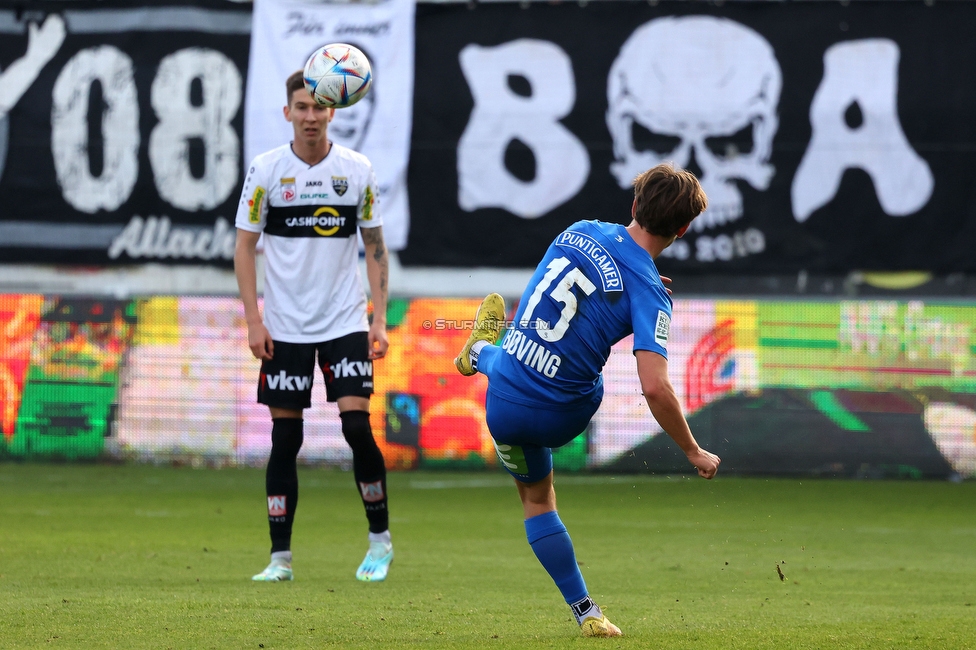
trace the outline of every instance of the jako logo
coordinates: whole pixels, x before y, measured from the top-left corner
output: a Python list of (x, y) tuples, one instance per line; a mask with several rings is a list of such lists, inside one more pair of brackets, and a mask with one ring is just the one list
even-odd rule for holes
[(383, 500), (384, 496), (382, 481), (378, 481), (371, 483), (367, 483), (359, 482), (363, 501), (372, 503)]
[(316, 180), (314, 181), (306, 181), (305, 186), (306, 187), (321, 187), (323, 184), (321, 180)]
[(371, 361), (360, 362), (360, 361), (349, 362), (345, 356), (340, 362), (330, 365), (335, 378), (345, 377), (372, 376), (373, 367)]
[(262, 377), (268, 388), (274, 390), (287, 390), (291, 391), (300, 390), (305, 390), (311, 387), (312, 383), (312, 376), (288, 376), (283, 369), (278, 375), (263, 375)]
[(286, 515), (286, 496), (282, 495), (277, 496), (267, 496), (268, 504), (268, 510), (269, 516), (275, 517), (284, 516)]

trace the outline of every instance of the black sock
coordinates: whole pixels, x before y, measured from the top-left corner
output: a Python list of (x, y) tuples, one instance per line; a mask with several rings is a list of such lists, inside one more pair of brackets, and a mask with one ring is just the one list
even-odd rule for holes
[(369, 420), (369, 413), (365, 411), (348, 411), (340, 413), (343, 434), (353, 453), (353, 465), (354, 477), (363, 502), (371, 533), (381, 533), (387, 530), (389, 518), (387, 504), (385, 462), (373, 436)]
[(297, 457), (303, 441), (303, 420), (299, 418), (274, 418), (272, 430), (272, 447), (266, 471), (266, 490), (268, 501), (268, 516), (272, 545), (271, 552), (289, 551), (294, 517), (298, 501)]

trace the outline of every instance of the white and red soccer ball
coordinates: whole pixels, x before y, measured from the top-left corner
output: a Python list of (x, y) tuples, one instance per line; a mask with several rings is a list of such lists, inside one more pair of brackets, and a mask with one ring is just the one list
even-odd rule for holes
[(315, 101), (321, 105), (333, 108), (345, 108), (353, 105), (367, 94), (372, 84), (372, 73), (370, 63), (362, 51), (352, 45), (341, 43), (333, 43), (321, 47), (310, 56), (304, 67), (304, 82), (306, 88)]

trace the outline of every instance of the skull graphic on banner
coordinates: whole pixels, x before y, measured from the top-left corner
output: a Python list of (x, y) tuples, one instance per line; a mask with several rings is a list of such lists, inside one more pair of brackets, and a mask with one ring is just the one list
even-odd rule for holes
[[(775, 171), (769, 160), (778, 123), (777, 109), (782, 83), (781, 71), (770, 44), (754, 30), (727, 19), (705, 16), (655, 18), (636, 29), (624, 44), (609, 73), (607, 125), (613, 140), (614, 158), (610, 168), (620, 187), (628, 190), (637, 174), (666, 161), (685, 168), (693, 156), (701, 171), (700, 180), (709, 200), (708, 210), (692, 223), (697, 231), (735, 221), (743, 215), (742, 197), (735, 180), (744, 180), (757, 190), (767, 190)], [(647, 131), (652, 145), (645, 147), (634, 135), (639, 128)], [(742, 147), (736, 144), (744, 140), (751, 144)]]

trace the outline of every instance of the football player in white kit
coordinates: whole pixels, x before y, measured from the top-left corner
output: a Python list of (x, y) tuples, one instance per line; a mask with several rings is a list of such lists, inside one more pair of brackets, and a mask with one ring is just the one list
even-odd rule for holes
[[(294, 141), (257, 156), (248, 169), (236, 218), (237, 234), (235, 270), (248, 328), (248, 344), (254, 356), (262, 361), (257, 393), (259, 402), (270, 408), (272, 445), (266, 477), (271, 546), (271, 564), (252, 578), (257, 581), (292, 580), (291, 530), (298, 499), (297, 456), (303, 441), (303, 409), (310, 407), (316, 357), (324, 377), (328, 402), (337, 402), (344, 437), (352, 449), (354, 477), (369, 521), (369, 549), (355, 576), (362, 581), (384, 581), (393, 557), (388, 521), (385, 462), (371, 432), (368, 401), (373, 391), (372, 363), (387, 353), (386, 313), (388, 292), (388, 261), (377, 205), (377, 185), (370, 161), (363, 155), (328, 140), (327, 131), (335, 110), (318, 105), (305, 89), (301, 70), (286, 80), (288, 103), (283, 113), (294, 129)], [(264, 318), (258, 309), (255, 265), (256, 245), (263, 232), (265, 261)], [(359, 274), (357, 229), (365, 244), (367, 274), (374, 307), (372, 324), (367, 320), (367, 302)]]

